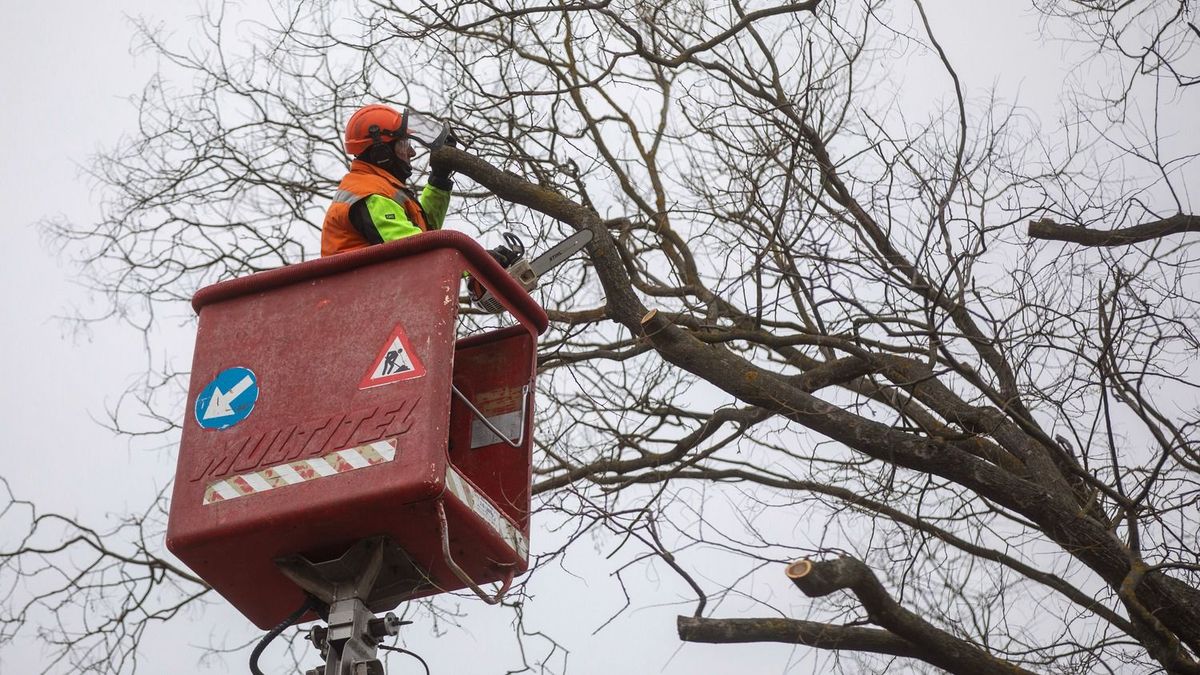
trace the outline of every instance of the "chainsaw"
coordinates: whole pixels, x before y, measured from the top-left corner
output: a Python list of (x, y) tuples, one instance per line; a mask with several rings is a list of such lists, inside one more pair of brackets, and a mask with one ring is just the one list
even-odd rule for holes
[[(516, 259), (507, 265), (505, 260), (500, 260), (510, 275), (528, 292), (537, 287), (538, 280), (546, 273), (564, 262), (573, 255), (584, 248), (592, 240), (592, 231), (582, 230), (571, 235), (532, 260), (526, 258), (524, 246), (516, 236), (509, 233), (504, 233), (504, 238), (509, 247), (498, 247), (493, 255), (498, 258), (509, 257)], [(486, 290), (474, 300), (475, 305), (488, 313), (499, 313), (505, 309), (491, 292)]]

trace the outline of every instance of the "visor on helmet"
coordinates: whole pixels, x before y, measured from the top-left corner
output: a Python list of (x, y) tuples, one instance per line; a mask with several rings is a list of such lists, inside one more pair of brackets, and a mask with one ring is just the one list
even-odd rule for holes
[(444, 145), (449, 129), (448, 125), (431, 116), (409, 110), (404, 116), (404, 129), (401, 130), (403, 135), (432, 151)]

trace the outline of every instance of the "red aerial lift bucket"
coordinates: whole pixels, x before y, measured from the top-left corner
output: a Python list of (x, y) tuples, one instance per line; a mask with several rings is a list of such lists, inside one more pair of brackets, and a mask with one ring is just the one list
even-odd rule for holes
[[(548, 326), (545, 312), (477, 243), (461, 233), (426, 233), (387, 244), (226, 281), (200, 290), (192, 301), (200, 320), (167, 534), (167, 548), (260, 628), (271, 628), (302, 603), (303, 592), (295, 580), (296, 561), (334, 561), (367, 540), (386, 543), (379, 581), (365, 601), (372, 611), (387, 611), (403, 600), (511, 578), (527, 569), (534, 381), (537, 337)], [(457, 340), (458, 295), (466, 270), (504, 304), (516, 325)]]

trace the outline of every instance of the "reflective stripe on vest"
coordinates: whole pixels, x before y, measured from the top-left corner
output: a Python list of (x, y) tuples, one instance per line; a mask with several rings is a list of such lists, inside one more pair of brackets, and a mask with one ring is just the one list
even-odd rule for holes
[[(403, 208), (410, 222), (422, 230), (427, 230), (428, 228), (424, 213), (418, 200), (414, 199), (411, 193), (403, 189), (398, 189), (389, 197)], [(369, 195), (357, 195), (347, 190), (339, 190), (334, 194), (333, 203), (344, 203), (351, 206)]]
[(345, 203), (349, 205), (352, 205), (361, 199), (365, 196), (356, 195), (348, 190), (343, 190), (339, 189), (335, 194), (332, 201), (335, 203)]

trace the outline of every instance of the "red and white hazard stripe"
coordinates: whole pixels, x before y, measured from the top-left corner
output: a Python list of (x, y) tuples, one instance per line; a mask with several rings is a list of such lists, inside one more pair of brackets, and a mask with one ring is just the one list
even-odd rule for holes
[(448, 464), (445, 478), (447, 491), (454, 496), (484, 520), (495, 533), (524, 561), (528, 560), (529, 545), (527, 537), (508, 517), (501, 513), (491, 501), (478, 492), (476, 488)]
[(393, 438), (333, 452), (321, 457), (287, 463), (236, 476), (219, 479), (212, 482), (206, 488), (203, 501), (205, 505), (221, 501), (225, 501), (286, 486), (359, 469), (392, 461), (396, 455), (397, 440)]

